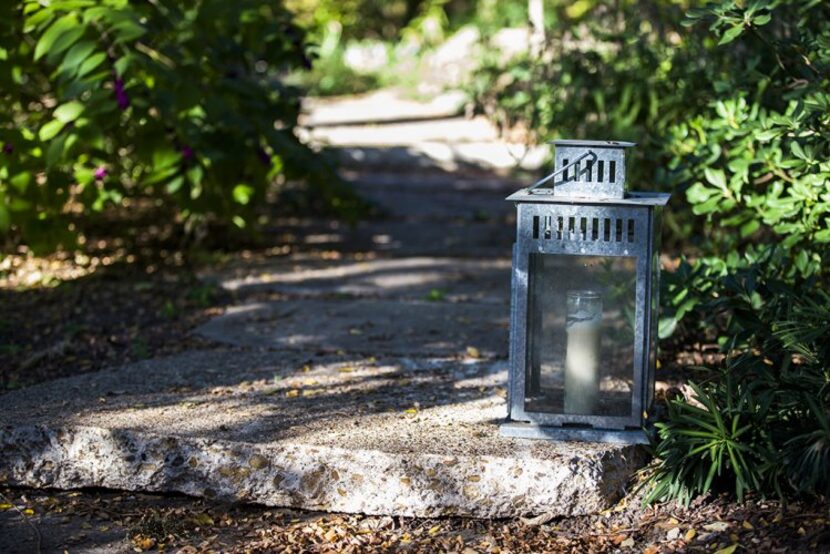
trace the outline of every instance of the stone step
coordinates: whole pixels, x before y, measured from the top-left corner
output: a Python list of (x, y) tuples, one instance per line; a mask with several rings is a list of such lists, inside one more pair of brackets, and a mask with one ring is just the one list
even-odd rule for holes
[(529, 147), (522, 144), (512, 144), (500, 142), (475, 142), (451, 143), (432, 141), (408, 145), (369, 146), (359, 145), (338, 145), (329, 149), (339, 162), (348, 168), (395, 170), (402, 172), (437, 169), (446, 171), (473, 170), (487, 170), (502, 174), (517, 170), (528, 171), (536, 173), (543, 167), (550, 156), (550, 148), (546, 145)]
[(383, 89), (363, 95), (333, 98), (306, 98), (303, 102), (303, 113), (299, 121), (300, 126), (311, 127), (372, 124), (413, 120), (426, 120), (453, 117), (462, 113), (467, 100), (467, 95), (461, 91), (450, 91), (439, 94), (427, 101), (421, 101), (405, 97), (402, 92), (394, 89)]
[(608, 508), (621, 494), (631, 474), (644, 462), (639, 447), (590, 443), (576, 444), (502, 438), (497, 425), (504, 417), (505, 361), (439, 360), (351, 356), (315, 357), (307, 353), (258, 353), (213, 350), (192, 352), (56, 381), (5, 394), (0, 419), (0, 475), (5, 484), (57, 488), (102, 487), (135, 491), (177, 492), (214, 499), (339, 512), (431, 517), (450, 515), (491, 518), (547, 513), (564, 517), (595, 512)]
[(459, 117), (446, 119), (382, 124), (378, 125), (342, 126), (319, 127), (306, 131), (302, 136), (304, 141), (320, 145), (349, 146), (353, 145), (368, 146), (412, 146), (427, 142), (459, 143), (466, 142), (495, 142), (499, 140), (499, 130), (484, 117), (469, 119)]

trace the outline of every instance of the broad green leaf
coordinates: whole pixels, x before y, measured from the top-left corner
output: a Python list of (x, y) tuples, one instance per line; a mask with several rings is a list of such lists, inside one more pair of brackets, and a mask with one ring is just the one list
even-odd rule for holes
[(733, 41), (741, 35), (744, 29), (742, 25), (737, 25), (727, 30), (723, 35), (718, 44), (723, 45), (727, 44)]
[(64, 134), (51, 141), (46, 153), (46, 163), (47, 169), (49, 169), (61, 160), (65, 149), (66, 141), (66, 135)]
[(113, 69), (118, 77), (123, 77), (127, 70), (132, 60), (132, 56), (128, 54), (123, 56), (114, 62)]
[(181, 159), (181, 153), (171, 148), (159, 148), (153, 152), (152, 158), (153, 168), (156, 170), (165, 169), (173, 166), (179, 163)]
[(75, 179), (79, 184), (84, 185), (91, 183), (94, 179), (95, 170), (87, 167), (80, 166), (76, 167), (73, 173)]
[(85, 29), (79, 26), (68, 31), (61, 35), (55, 42), (45, 56), (48, 63), (53, 65), (58, 63), (61, 59), (62, 54), (69, 48), (78, 42), (82, 38), (85, 33)]
[(686, 192), (686, 196), (688, 201), (693, 204), (696, 204), (704, 202), (710, 198), (717, 192), (710, 188), (709, 188), (698, 182), (691, 186)]
[(752, 21), (753, 25), (757, 26), (761, 26), (765, 25), (771, 21), (772, 17), (770, 14), (763, 14), (753, 18)]
[(58, 70), (66, 73), (71, 76), (77, 72), (78, 66), (96, 49), (96, 44), (91, 41), (81, 41), (68, 50)]
[(674, 317), (661, 317), (659, 321), (658, 330), (658, 335), (660, 339), (665, 339), (671, 336), (674, 332), (677, 326), (678, 320)]
[(107, 59), (107, 55), (102, 52), (94, 54), (85, 60), (80, 66), (77, 73), (77, 78), (81, 78), (98, 67), (102, 63)]
[(739, 229), (740, 234), (743, 239), (750, 235), (756, 231), (760, 228), (761, 224), (758, 220), (754, 219), (742, 225)]
[(204, 177), (204, 171), (200, 165), (195, 165), (195, 166), (187, 170), (186, 174), (189, 181), (195, 185), (200, 186)]
[(184, 183), (184, 176), (179, 175), (167, 183), (165, 190), (170, 194), (175, 194), (181, 188)]
[(61, 105), (55, 109), (53, 115), (55, 119), (63, 123), (68, 123), (74, 121), (84, 111), (84, 105), (77, 101), (72, 101)]
[(11, 178), (11, 183), (19, 193), (23, 194), (26, 190), (32, 179), (32, 173), (24, 171), (19, 173)]
[(112, 27), (115, 35), (115, 43), (123, 43), (132, 41), (144, 35), (146, 31), (145, 28), (136, 22), (131, 20), (123, 20)]
[(55, 120), (50, 121), (40, 128), (38, 135), (41, 141), (47, 141), (51, 139), (59, 133), (63, 129), (64, 125), (61, 121)]
[(727, 187), (726, 186), (726, 178), (725, 174), (723, 170), (706, 167), (704, 171), (705, 176), (708, 182), (719, 189), (725, 191)]
[(790, 143), (790, 149), (793, 155), (802, 160), (807, 160), (808, 158), (801, 145), (798, 142), (794, 141)]
[(821, 242), (823, 243), (830, 242), (830, 229), (823, 229), (815, 233), (814, 238), (817, 242)]
[[(51, 51), (52, 48), (61, 37), (65, 33), (73, 31), (77, 32), (77, 17), (70, 13), (60, 18), (50, 25), (50, 26), (37, 42), (34, 53), (34, 59), (38, 60)], [(72, 44), (65, 44), (66, 49)], [(80, 30), (82, 35), (83, 30), (82, 27)], [(80, 38), (79, 34), (76, 38)]]

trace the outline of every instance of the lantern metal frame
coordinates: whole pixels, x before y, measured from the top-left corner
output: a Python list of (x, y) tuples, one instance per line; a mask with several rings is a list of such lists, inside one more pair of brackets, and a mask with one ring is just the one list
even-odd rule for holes
[[(534, 185), (510, 195), (507, 200), (515, 203), (517, 210), (517, 237), (513, 248), (508, 419), (500, 428), (503, 436), (631, 443), (644, 443), (647, 439), (643, 430), (653, 398), (659, 280), (659, 232), (662, 207), (668, 202), (670, 194), (645, 192), (629, 193), (625, 192), (624, 149), (635, 146), (631, 143), (599, 141), (555, 141), (557, 170)], [(529, 282), (531, 254), (574, 256), (633, 257), (636, 267), (633, 374), (629, 413), (624, 416), (586, 415), (529, 411), (525, 405), (528, 369), (531, 362), (528, 344), (531, 313)], [(607, 169), (614, 167), (613, 177), (598, 178), (596, 168), (604, 159)], [(552, 182), (552, 188), (540, 187)], [(608, 158), (616, 162), (612, 165), (607, 163)]]

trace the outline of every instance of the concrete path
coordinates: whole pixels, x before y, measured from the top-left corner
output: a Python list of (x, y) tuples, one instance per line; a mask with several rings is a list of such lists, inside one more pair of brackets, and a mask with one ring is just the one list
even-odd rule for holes
[(319, 148), (327, 147), (337, 153), (341, 163), (348, 167), (392, 169), (438, 169), (449, 171), (464, 169), (481, 169), (507, 174), (515, 170), (538, 171), (551, 154), (548, 145), (533, 146), (501, 139), (498, 129), (483, 117), (467, 118), (461, 117), (466, 101), (464, 94), (458, 91), (442, 93), (430, 101), (420, 102), (407, 97), (401, 90), (388, 89), (353, 98), (318, 100), (305, 103), (306, 114), (300, 119), (300, 138)]
[[(632, 472), (644, 462), (638, 447), (595, 444), (568, 444), (500, 438), (497, 427), (505, 416), (512, 208), (502, 199), (522, 183), (491, 173), (399, 170), (382, 172), (362, 167), (343, 174), (363, 194), (378, 204), (384, 216), (352, 227), (326, 220), (294, 220), (272, 230), (274, 245), (290, 247), (291, 254), (207, 269), (202, 277), (234, 293), (239, 304), (195, 331), (216, 347), (53, 382), (5, 394), (0, 419), (0, 481), (16, 484), (65, 488), (96, 486), (139, 491), (175, 491), (210, 498), (250, 501), (277, 506), (389, 515), (500, 517), (546, 513), (564, 516), (601, 511), (621, 495)], [(335, 105), (327, 114), (310, 115), (310, 121), (341, 121)]]

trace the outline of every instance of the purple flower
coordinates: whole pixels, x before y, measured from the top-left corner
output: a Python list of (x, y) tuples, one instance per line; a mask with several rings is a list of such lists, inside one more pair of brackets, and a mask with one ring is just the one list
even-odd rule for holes
[(3, 146), (3, 153), (7, 154), (11, 154), (14, 150), (14, 146), (10, 143), (5, 143)]
[(99, 166), (95, 169), (94, 174), (94, 178), (97, 180), (102, 180), (107, 177), (108, 172), (107, 168), (104, 166)]
[(188, 145), (184, 145), (181, 149), (182, 156), (185, 160), (189, 160), (193, 157), (194, 153), (193, 149), (189, 146)]
[(118, 106), (122, 111), (129, 107), (130, 103), (129, 98), (125, 91), (123, 78), (116, 78), (114, 82), (114, 87), (115, 95)]

